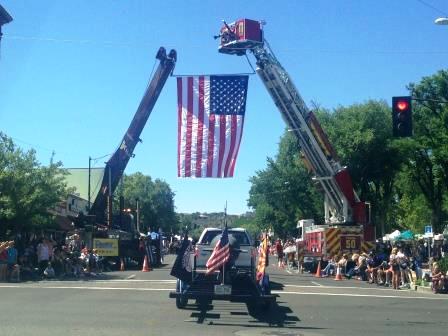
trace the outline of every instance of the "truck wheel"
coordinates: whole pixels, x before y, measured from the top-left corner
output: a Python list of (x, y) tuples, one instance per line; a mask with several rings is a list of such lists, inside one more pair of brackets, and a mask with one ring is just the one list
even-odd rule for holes
[[(182, 309), (185, 308), (188, 303), (188, 298), (182, 295), (177, 297), (176, 298), (176, 306), (178, 309)], [(177, 279), (176, 284), (176, 291), (177, 293), (181, 293), (181, 287), (184, 287), (184, 284), (181, 283), (181, 280)]]
[(206, 307), (212, 304), (212, 300), (210, 299), (205, 298), (201, 298), (196, 300), (196, 304), (201, 307)]
[(185, 308), (188, 303), (188, 299), (186, 297), (182, 296), (178, 297), (176, 297), (176, 306), (178, 309), (182, 309)]
[(266, 300), (266, 301), (261, 302), (260, 306), (259, 306), (261, 311), (265, 312), (270, 310), (270, 309), (272, 305), (271, 301)]

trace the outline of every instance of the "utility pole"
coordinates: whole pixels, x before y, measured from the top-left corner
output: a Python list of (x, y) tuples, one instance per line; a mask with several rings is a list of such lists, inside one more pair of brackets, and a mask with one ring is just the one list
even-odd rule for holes
[(88, 173), (88, 206), (87, 213), (91, 212), (90, 211), (91, 201), (91, 162), (92, 158), (89, 156)]

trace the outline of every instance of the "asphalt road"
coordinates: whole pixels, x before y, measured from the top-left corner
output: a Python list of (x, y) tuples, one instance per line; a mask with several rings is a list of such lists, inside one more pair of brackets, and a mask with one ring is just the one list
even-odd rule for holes
[(175, 281), (169, 274), (171, 258), (167, 258), (167, 265), (151, 272), (128, 271), (107, 273), (99, 279), (74, 281), (51, 281), (14, 284), (0, 283), (0, 336), (105, 335), (109, 336), (120, 335), (161, 335), (165, 336), (232, 335), (242, 336), (269, 335), (291, 336), (296, 335), (428, 335), (445, 335), (448, 325), (448, 296), (404, 290), (386, 289), (354, 280), (335, 281), (331, 279), (316, 278), (309, 274), (301, 275), (287, 272), (274, 266), (268, 268), (275, 293), (279, 295), (276, 305), (266, 314), (250, 315), (244, 304), (217, 301), (205, 308), (200, 308), (192, 302), (183, 310), (177, 310), (173, 299), (168, 298), (168, 292), (174, 289)]

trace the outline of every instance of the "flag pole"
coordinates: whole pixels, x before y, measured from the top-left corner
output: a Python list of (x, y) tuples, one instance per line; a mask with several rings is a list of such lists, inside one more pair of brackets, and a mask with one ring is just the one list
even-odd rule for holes
[[(227, 218), (226, 220), (227, 212), (227, 200), (225, 204), (224, 219), (224, 228), (223, 232), (227, 227)], [(222, 285), (226, 284), (225, 283), (224, 278), (225, 280), (225, 264), (227, 263), (224, 263), (223, 266), (222, 281)], [(230, 245), (230, 241), (228, 242), (229, 244)], [(230, 246), (228, 247), (230, 248)]]

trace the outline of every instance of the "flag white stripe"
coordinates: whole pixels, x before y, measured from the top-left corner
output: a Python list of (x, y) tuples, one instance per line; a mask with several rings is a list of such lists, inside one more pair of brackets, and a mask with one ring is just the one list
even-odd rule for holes
[(218, 172), (219, 158), (219, 153), (221, 144), (220, 143), (220, 117), (219, 115), (215, 115), (214, 140), (213, 157), (213, 161), (212, 175), (213, 177), (217, 177), (219, 176)]
[(229, 155), (231, 144), (232, 134), (232, 115), (226, 115), (226, 131), (225, 129), (226, 135), (225, 147), (224, 151), (222, 161), (220, 176), (222, 177), (226, 176), (225, 171), (227, 159)]
[(209, 125), (210, 105), (210, 77), (205, 75), (204, 80), (204, 113), (203, 142), (202, 153), (201, 172), (201, 176), (207, 176), (207, 162), (208, 152), (209, 134), (208, 123)]
[(243, 120), (243, 116), (239, 115), (238, 115), (236, 119), (237, 120), (237, 124), (235, 141), (235, 145), (231, 154), (231, 158), (230, 163), (228, 167), (227, 176), (231, 177), (232, 169), (235, 160), (239, 149), (241, 139), (242, 131)]
[(180, 159), (180, 176), (185, 177), (185, 169), (186, 141), (187, 118), (188, 110), (187, 112), (188, 102), (188, 77), (182, 77), (182, 109), (181, 138)]
[(192, 126), (191, 152), (191, 178), (196, 176), (197, 152), (198, 124), (199, 118), (198, 120), (199, 108), (198, 109), (199, 101), (199, 77), (195, 76), (193, 79), (193, 93), (192, 97), (193, 101)]

